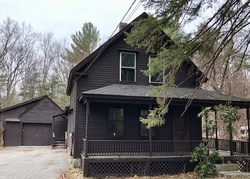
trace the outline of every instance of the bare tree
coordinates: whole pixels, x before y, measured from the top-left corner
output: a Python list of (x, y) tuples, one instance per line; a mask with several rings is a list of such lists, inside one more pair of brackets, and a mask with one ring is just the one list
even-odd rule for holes
[(61, 40), (60, 40), (55, 47), (56, 49), (55, 54), (56, 52), (56, 59), (54, 64), (53, 69), (64, 86), (66, 91), (67, 82), (69, 74), (71, 68), (73, 68), (74, 64), (69, 62), (65, 57), (67, 52), (66, 51), (66, 45), (67, 43), (65, 39)]
[(7, 18), (0, 27), (0, 39), (1, 47), (0, 45), (1, 59), (0, 63), (1, 69), (1, 99), (2, 99), (1, 103), (1, 107), (6, 107), (13, 104), (15, 101), (15, 97), (17, 94), (17, 86), (23, 77), (26, 71), (27, 61), (32, 58), (34, 54), (33, 47), (37, 39), (37, 34), (32, 30), (31, 26), (27, 26), (25, 23), (19, 24), (13, 20)]
[(48, 80), (52, 67), (53, 64), (56, 58), (56, 48), (57, 44), (53, 37), (53, 33), (43, 33), (45, 34), (40, 34), (40, 36), (38, 42), (38, 47), (37, 45), (38, 51), (38, 61), (40, 69), (40, 79), (39, 90), (39, 94), (42, 95), (46, 94), (46, 88), (45, 90), (46, 83)]

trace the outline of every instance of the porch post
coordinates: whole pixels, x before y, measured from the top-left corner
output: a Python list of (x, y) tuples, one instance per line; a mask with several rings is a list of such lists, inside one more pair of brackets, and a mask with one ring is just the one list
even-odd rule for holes
[(86, 104), (86, 119), (85, 134), (85, 142), (84, 149), (83, 149), (85, 154), (85, 158), (88, 158), (88, 129), (89, 115), (89, 101), (86, 101), (85, 106)]
[(217, 116), (217, 112), (215, 109), (215, 128), (216, 126), (215, 130), (216, 134), (215, 132), (215, 149), (218, 150), (219, 149), (218, 144), (218, 130), (217, 126), (218, 128), (217, 120), (218, 120)]
[(247, 106), (246, 111), (247, 115), (246, 113), (247, 119), (248, 133), (248, 155), (250, 155), (250, 132), (249, 125), (250, 127), (250, 123), (249, 119), (250, 121), (249, 116), (250, 118), (249, 113), (249, 106), (248, 108)]
[(55, 144), (55, 116), (53, 116), (52, 127), (52, 146), (56, 145)]
[[(233, 138), (232, 131), (230, 131), (230, 156), (233, 156), (234, 155), (233, 150)], [(232, 128), (232, 124), (230, 122), (229, 126), (230, 124), (230, 128)]]
[[(152, 153), (152, 129), (150, 126), (149, 131), (149, 154), (151, 157)], [(150, 111), (152, 109), (152, 105), (150, 103), (149, 107)]]
[[(205, 131), (206, 135), (206, 142), (208, 142), (208, 132), (207, 127)], [(205, 122), (206, 125), (208, 121), (206, 117)], [(203, 107), (203, 109), (204, 109), (204, 108)]]

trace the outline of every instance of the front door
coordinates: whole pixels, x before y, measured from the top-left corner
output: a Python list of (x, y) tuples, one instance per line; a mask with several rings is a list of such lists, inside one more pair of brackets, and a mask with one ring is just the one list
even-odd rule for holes
[(20, 122), (6, 122), (5, 131), (4, 139), (5, 145), (6, 146), (17, 146), (21, 145), (21, 137)]
[(188, 147), (188, 130), (187, 115), (186, 113), (182, 114), (184, 110), (178, 109), (176, 111), (175, 109), (173, 114), (174, 120), (174, 124), (173, 129), (174, 127), (174, 133), (175, 149), (177, 152), (182, 151), (186, 151)]

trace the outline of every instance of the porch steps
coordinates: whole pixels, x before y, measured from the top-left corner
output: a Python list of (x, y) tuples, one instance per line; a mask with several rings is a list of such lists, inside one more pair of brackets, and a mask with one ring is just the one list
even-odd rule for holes
[(241, 172), (239, 169), (239, 168), (238, 164), (217, 164), (216, 167), (218, 174), (219, 177), (234, 179), (236, 178), (239, 179), (244, 178), (248, 178), (250, 179), (250, 173), (245, 172)]
[(64, 148), (66, 148), (65, 141), (54, 141), (54, 144), (52, 146), (53, 149)]

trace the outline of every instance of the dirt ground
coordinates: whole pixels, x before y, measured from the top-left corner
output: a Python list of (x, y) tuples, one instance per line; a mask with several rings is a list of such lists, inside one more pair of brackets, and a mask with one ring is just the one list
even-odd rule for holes
[[(137, 177), (139, 176), (127, 177), (106, 177), (105, 179), (139, 179), (198, 179), (197, 175), (193, 173), (184, 173), (186, 174), (172, 175), (166, 175), (150, 177), (149, 176)], [(88, 178), (84, 178), (83, 175), (82, 171), (80, 169), (72, 168), (63, 172), (57, 179), (95, 179), (91, 177)]]

